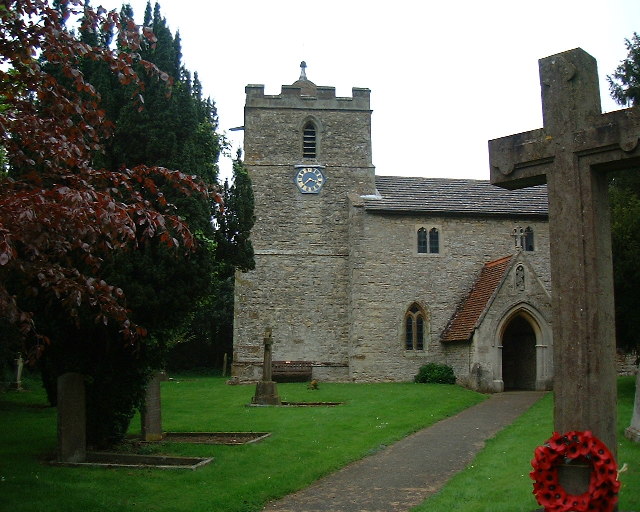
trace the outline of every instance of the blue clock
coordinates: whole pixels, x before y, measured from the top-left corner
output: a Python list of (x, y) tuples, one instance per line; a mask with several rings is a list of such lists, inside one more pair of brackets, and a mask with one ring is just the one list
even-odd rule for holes
[(320, 192), (326, 180), (324, 175), (321, 169), (317, 167), (301, 167), (295, 175), (294, 181), (300, 192), (304, 194), (316, 194)]

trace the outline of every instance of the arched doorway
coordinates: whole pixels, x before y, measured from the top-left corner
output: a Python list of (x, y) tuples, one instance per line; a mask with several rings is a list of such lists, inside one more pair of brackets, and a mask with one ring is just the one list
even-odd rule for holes
[(510, 320), (503, 333), (502, 340), (502, 377), (505, 390), (536, 390), (536, 333), (529, 320), (524, 315), (518, 315)]

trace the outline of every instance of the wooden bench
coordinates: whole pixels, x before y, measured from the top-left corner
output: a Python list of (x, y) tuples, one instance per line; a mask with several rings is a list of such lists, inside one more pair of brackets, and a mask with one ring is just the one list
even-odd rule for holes
[(312, 374), (312, 363), (308, 361), (272, 361), (272, 379), (277, 382), (305, 382), (311, 380)]

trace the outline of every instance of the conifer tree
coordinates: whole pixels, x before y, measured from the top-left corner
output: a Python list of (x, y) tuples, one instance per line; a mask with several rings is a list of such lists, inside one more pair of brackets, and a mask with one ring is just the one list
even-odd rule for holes
[[(181, 172), (143, 165), (115, 170), (96, 168), (95, 157), (113, 125), (100, 105), (100, 94), (85, 72), (99, 77), (104, 69), (87, 65), (87, 59), (105, 63), (135, 103), (143, 84), (134, 68), (137, 63), (165, 83), (169, 77), (150, 62), (140, 61), (136, 53), (141, 35), (126, 28), (113, 13), (101, 15), (86, 9), (82, 37), (93, 38), (93, 46), (79, 39), (63, 22), (65, 15), (83, 2), (59, 0), (59, 9), (52, 8), (47, 0), (34, 0), (0, 5), (0, 46), (3, 60), (11, 69), (1, 68), (0, 96), (7, 109), (0, 109), (0, 138), (8, 153), (0, 194), (0, 328), (13, 329), (13, 337), (0, 337), (0, 346), (22, 337), (24, 349), (42, 364), (44, 374), (53, 378), (69, 370), (88, 375), (88, 442), (98, 446), (112, 443), (123, 435), (144, 390), (144, 380), (161, 355), (159, 335), (145, 337), (146, 329), (136, 321), (148, 314), (142, 305), (131, 311), (137, 293), (134, 286), (117, 286), (117, 274), (109, 271), (123, 254), (146, 255), (149, 250), (177, 257), (181, 263), (211, 251), (206, 243), (204, 252), (182, 214), (182, 207), (173, 208), (168, 199), (211, 211), (212, 192), (204, 184)], [(119, 40), (130, 53), (106, 47), (110, 27), (117, 27)], [(207, 221), (198, 225), (195, 214), (192, 229), (212, 224)]]
[[(49, 350), (40, 361), (51, 401), (55, 402), (55, 380), (75, 358), (69, 356), (89, 337), (102, 337), (110, 347), (108, 351), (84, 351), (82, 360), (73, 363), (92, 376), (87, 391), (88, 422), (87, 431), (89, 442), (97, 446), (108, 446), (123, 437), (134, 410), (142, 399), (146, 380), (153, 369), (161, 368), (175, 337), (186, 328), (195, 308), (217, 292), (218, 283), (214, 247), (211, 202), (201, 196), (179, 194), (168, 181), (156, 183), (160, 193), (188, 223), (198, 241), (198, 250), (181, 255), (155, 240), (150, 240), (135, 251), (118, 252), (104, 262), (103, 273), (106, 279), (124, 290), (132, 320), (146, 328), (148, 335), (144, 346), (138, 348), (135, 358), (124, 346), (117, 344), (117, 333), (102, 329), (97, 330), (92, 322), (80, 321), (80, 327), (75, 329), (45, 312), (43, 318), (52, 328), (69, 331), (68, 346)], [(94, 166), (106, 168), (113, 172), (141, 164), (159, 166), (199, 177), (207, 183), (216, 184), (218, 171), (217, 163), (222, 143), (217, 133), (217, 114), (213, 102), (202, 98), (201, 83), (194, 91), (190, 73), (181, 64), (180, 36), (173, 37), (157, 3), (153, 10), (148, 2), (145, 14), (145, 28), (154, 32), (153, 40), (142, 44), (140, 53), (146, 61), (156, 65), (165, 80), (139, 73), (144, 85), (144, 102), (141, 106), (132, 95), (134, 84), (121, 84), (102, 63), (86, 59), (81, 64), (82, 73), (102, 97), (107, 120), (114, 125), (114, 136), (101, 152), (93, 153)], [(81, 41), (107, 49), (113, 35), (102, 26), (80, 31)], [(120, 14), (121, 22), (127, 24), (133, 15), (132, 7), (124, 6)], [(124, 46), (120, 52), (130, 51)]]
[[(640, 344), (637, 340), (637, 334), (640, 328), (640, 318), (637, 313), (640, 308), (640, 275), (637, 271), (637, 256), (640, 250), (640, 170), (612, 174), (609, 192), (612, 224), (612, 248), (614, 267), (614, 283), (616, 306), (616, 326), (618, 347), (627, 351), (638, 350)], [(640, 36), (635, 32), (631, 40), (625, 40), (628, 55), (615, 70), (613, 74), (607, 77), (612, 98), (620, 105), (633, 106), (640, 106)]]

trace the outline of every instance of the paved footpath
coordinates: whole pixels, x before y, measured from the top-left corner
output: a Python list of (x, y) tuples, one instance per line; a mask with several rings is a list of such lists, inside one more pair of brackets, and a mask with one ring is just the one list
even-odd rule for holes
[(543, 396), (543, 392), (521, 391), (494, 394), (481, 403), (414, 434), (376, 453), (319, 480), (309, 487), (267, 505), (263, 510), (270, 512), (405, 512), (439, 490), (453, 475), (467, 466), (484, 445), (485, 441), (512, 422)]

